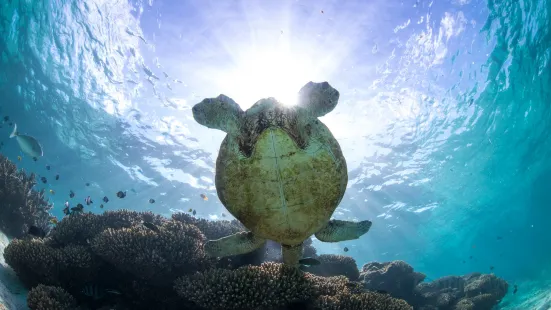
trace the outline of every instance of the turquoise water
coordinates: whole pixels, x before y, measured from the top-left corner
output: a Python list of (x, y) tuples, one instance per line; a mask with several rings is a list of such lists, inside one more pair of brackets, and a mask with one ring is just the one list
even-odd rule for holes
[[(549, 276), (551, 235), (548, 231), (550, 170), (549, 119), (551, 41), (550, 2), (546, 1), (337, 1), (223, 1), (10, 1), (0, 3), (0, 114), (15, 122), (20, 130), (39, 139), (45, 155), (36, 162), (22, 154), (15, 141), (8, 138), (12, 129), (7, 121), (0, 130), (1, 152), (22, 168), (48, 178), (48, 183), (36, 185), (56, 192), (48, 197), (54, 204), (53, 214), (59, 217), (71, 189), (82, 202), (88, 194), (95, 200), (91, 212), (127, 208), (167, 215), (194, 207), (201, 218), (219, 219), (226, 212), (217, 197), (213, 182), (215, 159), (224, 133), (200, 126), (192, 118), (191, 107), (204, 98), (226, 93), (246, 109), (258, 99), (273, 96), (291, 104), (297, 91), (308, 81), (327, 81), (341, 93), (338, 107), (322, 119), (338, 139), (348, 163), (350, 185), (334, 217), (349, 220), (371, 218), (373, 229), (359, 240), (333, 244), (314, 243), (320, 253), (342, 253), (345, 246), (360, 266), (369, 261), (404, 260), (430, 278), (476, 271), (493, 273), (519, 286), (519, 293), (508, 295), (502, 304), (505, 309), (530, 308), (545, 297)], [(122, 201), (114, 195), (119, 189), (129, 193)], [(99, 208), (103, 196), (110, 197), (103, 210)]]

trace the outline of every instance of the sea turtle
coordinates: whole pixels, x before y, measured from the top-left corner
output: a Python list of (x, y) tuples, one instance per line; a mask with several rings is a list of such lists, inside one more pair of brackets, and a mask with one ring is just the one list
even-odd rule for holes
[(210, 240), (204, 245), (208, 256), (221, 257), (247, 253), (259, 248), (268, 240), (279, 242), (282, 246), (283, 263), (298, 266), (302, 257), (302, 242), (313, 234), (322, 242), (335, 242), (357, 239), (370, 229), (371, 221), (354, 222), (330, 219), (344, 194), (348, 179), (346, 162), (338, 143), (329, 130), (318, 118), (332, 111), (338, 102), (339, 92), (326, 82), (318, 83), (309, 82), (300, 90), (298, 103), (294, 106), (286, 106), (272, 98), (261, 99), (244, 112), (235, 101), (224, 95), (203, 100), (192, 108), (193, 116), (198, 123), (207, 127), (221, 130), (228, 133), (221, 144), (216, 164), (215, 183), (218, 196), (225, 208), (250, 231), (237, 233), (217, 240)]

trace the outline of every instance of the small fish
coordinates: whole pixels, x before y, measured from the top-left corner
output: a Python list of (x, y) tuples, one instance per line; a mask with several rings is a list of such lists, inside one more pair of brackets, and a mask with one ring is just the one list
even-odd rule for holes
[(193, 210), (192, 208), (191, 208), (187, 211), (191, 213)]
[(343, 252), (347, 252), (350, 250), (346, 247), (345, 246), (343, 250), (345, 251)]
[(221, 214), (222, 217), (226, 217), (226, 214), (224, 213)]
[(497, 240), (502, 240), (503, 238), (501, 236), (497, 236)]
[(196, 210), (193, 210), (192, 214), (195, 215), (196, 215)]
[(55, 180), (59, 180), (60, 177), (58, 173), (55, 177)]
[(153, 204), (154, 202), (155, 204), (155, 200), (152, 198), (150, 198), (149, 201), (149, 203)]
[(324, 14), (324, 11), (322, 10), (321, 9), (321, 13)]
[(103, 209), (104, 207), (104, 205), (102, 204), (100, 204), (100, 208)]
[(104, 296), (105, 298), (105, 291), (102, 289), (97, 285), (92, 284), (88, 284), (83, 288), (81, 292), (86, 296), (93, 298), (95, 300), (102, 299)]
[(465, 260), (462, 261), (465, 265), (466, 261)]
[(303, 258), (299, 260), (299, 264), (303, 265), (312, 266), (320, 265), (321, 263), (320, 261), (316, 259), (311, 257), (306, 257), (308, 258)]
[(120, 291), (112, 289), (105, 289), (106, 292), (110, 294), (119, 295), (123, 294)]
[(39, 159), (36, 157), (31, 158), (34, 160), (32, 161), (36, 161), (35, 162)]
[(84, 206), (83, 205), (79, 203), (76, 207), (71, 208), (71, 211), (78, 212), (82, 212), (84, 208)]
[(473, 257), (474, 256), (469, 256), (469, 259), (472, 259)]
[(50, 219), (50, 223), (54, 224), (55, 225), (59, 224), (58, 223), (58, 219), (54, 217), (53, 217), (51, 218)]
[(85, 183), (86, 186), (90, 186), (90, 183), (86, 182), (88, 183)]
[(200, 194), (200, 196), (203, 200), (208, 201), (208, 197), (204, 194)]
[(493, 270), (494, 268), (494, 266), (490, 266), (490, 270)]
[(70, 213), (70, 206), (68, 201), (66, 201), (64, 205), (66, 207), (63, 209), (63, 213), (66, 215), (70, 215), (71, 211)]
[(22, 159), (22, 157), (21, 156), (17, 156), (18, 161), (21, 161)]
[(118, 198), (122, 198), (121, 199), (126, 197), (126, 192), (120, 191), (118, 192), (116, 193), (118, 194), (116, 194)]
[(145, 221), (141, 224), (144, 226), (148, 228), (153, 231), (158, 232), (160, 232), (159, 228), (154, 224), (150, 222)]
[(8, 122), (9, 120), (9, 116), (4, 116), (3, 120), (4, 118), (4, 122)]
[(134, 193), (136, 193), (136, 190), (133, 188), (129, 189)]
[(23, 152), (31, 157), (39, 157), (43, 156), (43, 152), (42, 148), (40, 144), (34, 137), (26, 135), (20, 135), (17, 130), (17, 125), (15, 124), (13, 132), (10, 134), (10, 138), (16, 138), (20, 148)]
[(70, 192), (69, 196), (70, 198), (74, 198), (75, 194), (71, 189)]
[(49, 190), (50, 194), (55, 194), (55, 191), (52, 189)]
[(46, 169), (48, 170), (52, 170), (51, 169), (50, 165), (46, 165)]
[(40, 179), (44, 184), (47, 183), (47, 178), (45, 177), (41, 177)]
[(28, 234), (31, 235), (38, 237), (43, 238), (46, 236), (46, 232), (43, 229), (33, 225), (29, 227)]
[(518, 288), (516, 284), (514, 286), (513, 294), (516, 294), (518, 290)]
[(106, 203), (109, 202), (109, 200), (107, 196), (104, 196), (102, 200), (104, 200), (102, 201)]
[(92, 201), (90, 196), (87, 196), (84, 201), (85, 201), (86, 205), (89, 205), (93, 203), (93, 201)]

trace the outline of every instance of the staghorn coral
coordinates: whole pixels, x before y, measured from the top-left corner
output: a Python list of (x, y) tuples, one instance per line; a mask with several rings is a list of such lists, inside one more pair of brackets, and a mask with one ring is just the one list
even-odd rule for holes
[(10, 237), (18, 238), (24, 235), (32, 225), (42, 228), (46, 232), (50, 231), (49, 220), (51, 216), (49, 212), (52, 207), (44, 197), (44, 190), (38, 191), (33, 189), (36, 182), (34, 174), (27, 175), (24, 170), (18, 171), (17, 166), (6, 157), (0, 154), (0, 230)]
[(414, 271), (412, 267), (403, 261), (393, 261), (381, 263), (375, 262), (365, 264), (362, 268), (359, 279), (364, 283), (364, 287), (369, 290), (383, 290), (387, 292), (393, 297), (403, 299), (410, 302), (416, 298), (414, 292), (415, 287), (424, 280), (425, 276), (424, 274)]
[(414, 309), (403, 300), (390, 297), (389, 295), (369, 292), (366, 293), (356, 294), (340, 293), (334, 296), (320, 296), (316, 301), (316, 306), (322, 310), (409, 310)]
[(100, 263), (94, 255), (85, 247), (73, 245), (60, 249), (53, 248), (46, 245), (41, 239), (33, 239), (19, 240), (15, 239), (6, 248), (4, 254), (6, 261), (15, 271), (20, 279), (27, 287), (31, 287), (40, 283), (50, 285), (63, 285), (66, 287), (78, 287), (89, 281), (92, 281), (97, 274)]
[(170, 282), (177, 276), (203, 269), (208, 266), (208, 261), (205, 256), (203, 249), (204, 235), (194, 226), (174, 221), (170, 221), (163, 226), (159, 226), (160, 232), (156, 232), (140, 226), (134, 226), (130, 228), (115, 229), (109, 228), (102, 232), (91, 241), (91, 246), (95, 254), (122, 271), (131, 273), (138, 278), (151, 281), (155, 283)]
[(54, 286), (48, 286), (40, 284), (31, 290), (28, 295), (27, 299), (28, 305), (31, 310), (73, 310), (77, 308), (77, 303), (74, 297), (62, 288)]
[(355, 261), (352, 257), (337, 255), (327, 254), (321, 254), (317, 258), (321, 263), (322, 265), (312, 266), (305, 270), (307, 271), (320, 276), (330, 277), (332, 276), (341, 275), (345, 276), (352, 281), (358, 280), (360, 274)]
[[(260, 266), (245, 266), (235, 270), (213, 269), (180, 278), (175, 281), (175, 289), (181, 296), (194, 302), (199, 306), (209, 309), (275, 309), (287, 306), (295, 302), (313, 302), (318, 296), (334, 296), (340, 293), (355, 296), (349, 288), (349, 281), (344, 277), (325, 278), (302, 272), (295, 268), (281, 264), (273, 263), (265, 263)], [(380, 308), (384, 309), (411, 309), (409, 308)], [(362, 299), (371, 300), (371, 297), (358, 297)]]

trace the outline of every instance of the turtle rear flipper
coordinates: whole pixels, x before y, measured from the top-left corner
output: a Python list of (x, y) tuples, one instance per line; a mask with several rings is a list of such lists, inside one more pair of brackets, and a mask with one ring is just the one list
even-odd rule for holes
[(266, 239), (256, 237), (252, 232), (240, 232), (235, 234), (215, 240), (208, 241), (205, 245), (205, 251), (208, 256), (215, 257), (221, 257), (230, 256), (249, 253), (261, 247), (265, 243)]
[(357, 222), (337, 220), (330, 220), (327, 225), (315, 234), (315, 237), (319, 240), (325, 242), (337, 242), (357, 239), (363, 235), (368, 232), (371, 227), (372, 223), (368, 220)]
[(227, 133), (237, 135), (239, 132), (240, 124), (240, 120), (244, 112), (234, 100), (224, 95), (220, 95), (215, 98), (208, 98), (203, 100), (192, 108), (193, 117), (198, 123), (207, 127), (221, 130)]

